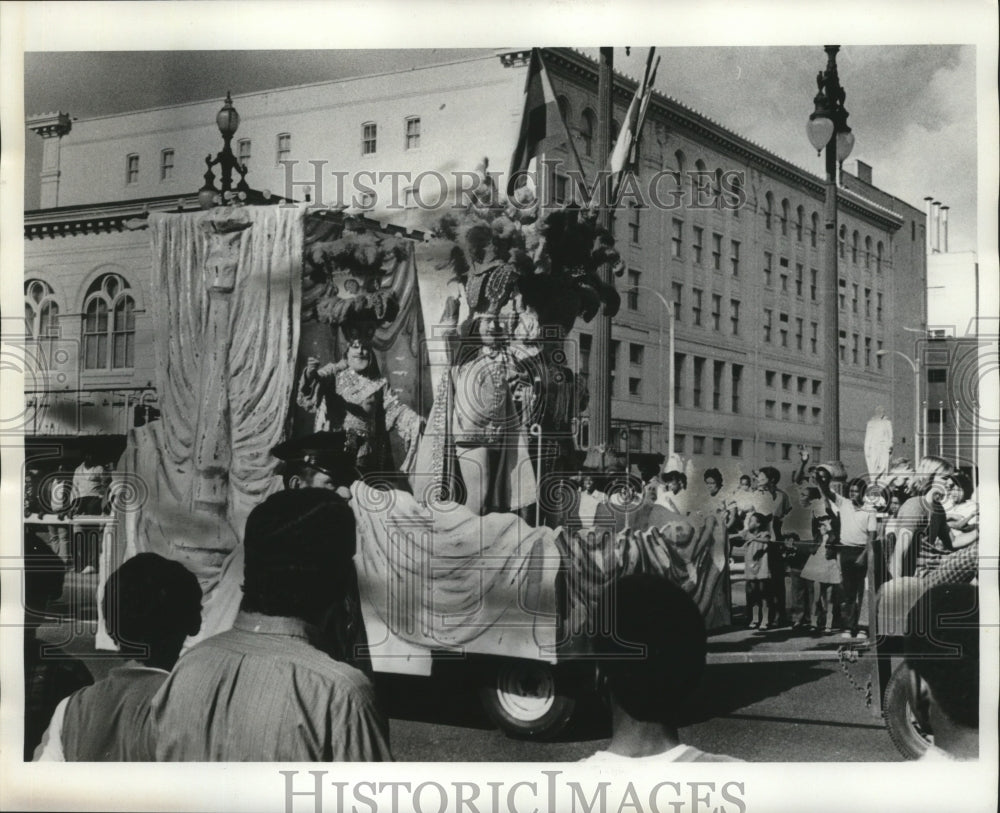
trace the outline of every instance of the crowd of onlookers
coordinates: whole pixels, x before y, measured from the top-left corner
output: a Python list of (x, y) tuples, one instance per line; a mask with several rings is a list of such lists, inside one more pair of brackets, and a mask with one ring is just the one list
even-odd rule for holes
[[(121, 649), (122, 663), (95, 684), (85, 668), (35, 637), (48, 602), (60, 594), (66, 566), (38, 532), (26, 533), (25, 759), (84, 761), (367, 761), (391, 759), (388, 724), (367, 663), (352, 642), (359, 642), (354, 517), (345, 488), (357, 475), (353, 467), (326, 463), (317, 455), (303, 454), (287, 463), (284, 491), (273, 494), (251, 512), (245, 528), (243, 598), (234, 627), (197, 643), (181, 656), (184, 640), (199, 631), (201, 591), (196, 579), (182, 564), (148, 552), (133, 557), (107, 578), (102, 601), (108, 633)], [(845, 635), (861, 635), (860, 609), (865, 580), (948, 573), (911, 611), (930, 621), (932, 641), (960, 642), (963, 655), (944, 664), (926, 655), (927, 624), (910, 624), (908, 636), (924, 636), (911, 647), (917, 712), (936, 736), (937, 755), (974, 756), (978, 734), (978, 636), (936, 627), (939, 608), (976, 610), (975, 589), (976, 514), (967, 481), (942, 459), (927, 458), (886, 484), (848, 480), (839, 462), (810, 466), (805, 454), (794, 481), (797, 501), (780, 488), (780, 472), (767, 466), (726, 492), (718, 469), (704, 472), (707, 500), (698, 506), (685, 504), (686, 476), (678, 471), (658, 475), (655, 486), (668, 512), (713, 512), (734, 545), (744, 551), (749, 625), (759, 630), (786, 623), (832, 629), (837, 600)], [(638, 572), (610, 582), (593, 601), (594, 618), (614, 618), (612, 629), (601, 623), (592, 644), (601, 692), (611, 710), (611, 741), (592, 761), (644, 759), (655, 762), (729, 759), (682, 744), (677, 732), (682, 713), (704, 670), (707, 644), (704, 618), (686, 591), (663, 576)], [(579, 511), (598, 511), (607, 500), (585, 482)], [(790, 618), (785, 595), (785, 573), (793, 572)], [(807, 543), (806, 556), (794, 545), (796, 538)], [(641, 644), (646, 655), (636, 660), (634, 644)]]

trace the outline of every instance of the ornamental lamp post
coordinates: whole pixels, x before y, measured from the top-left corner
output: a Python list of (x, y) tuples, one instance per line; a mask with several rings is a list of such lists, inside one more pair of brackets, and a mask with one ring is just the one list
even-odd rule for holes
[[(213, 158), (209, 154), (205, 159), (207, 169), (204, 175), (205, 183), (198, 193), (199, 203), (203, 209), (208, 209), (220, 202), (227, 203), (234, 200), (246, 201), (252, 191), (246, 182), (247, 166), (240, 164), (231, 149), (231, 141), (240, 124), (240, 115), (232, 104), (231, 93), (227, 90), (227, 95), (223, 106), (216, 115), (216, 123), (224, 142), (222, 150)], [(216, 188), (213, 168), (216, 164), (220, 167), (221, 173), (220, 183), (221, 190)], [(234, 169), (241, 178), (234, 191), (232, 183)]]
[(844, 106), (846, 94), (840, 84), (836, 61), (840, 45), (826, 45), (824, 49), (828, 57), (826, 69), (817, 74), (818, 91), (814, 99), (815, 110), (809, 117), (807, 128), (808, 138), (819, 154), (826, 149), (825, 206), (825, 275), (823, 287), (824, 340), (825, 348), (824, 374), (826, 381), (824, 404), (827, 448), (833, 459), (840, 459), (839, 382), (839, 346), (837, 184), (837, 171), (852, 151), (855, 137), (847, 123), (848, 113)]

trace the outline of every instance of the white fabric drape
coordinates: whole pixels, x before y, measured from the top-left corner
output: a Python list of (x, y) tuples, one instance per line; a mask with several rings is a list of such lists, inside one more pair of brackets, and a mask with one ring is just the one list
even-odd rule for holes
[(280, 485), (269, 450), (283, 439), (290, 405), (299, 333), (304, 209), (271, 206), (218, 209), (186, 214), (153, 213), (148, 220), (153, 254), (151, 289), (160, 420), (131, 432), (120, 469), (133, 474), (139, 493), (136, 504), (119, 513), (120, 550), (108, 563), (109, 569), (135, 553), (149, 550), (182, 561), (198, 576), (205, 594), (201, 639), (229, 627), (235, 610), (220, 594), (240, 591), (218, 589), (221, 576), (242, 581), (242, 568), (232, 567), (249, 511)]

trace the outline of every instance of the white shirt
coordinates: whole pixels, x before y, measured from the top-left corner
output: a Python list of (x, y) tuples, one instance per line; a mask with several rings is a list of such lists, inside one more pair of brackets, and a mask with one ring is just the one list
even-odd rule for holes
[(598, 490), (589, 493), (585, 490), (581, 490), (579, 502), (579, 515), (581, 523), (585, 528), (593, 525), (598, 506), (606, 502), (607, 498), (606, 494)]

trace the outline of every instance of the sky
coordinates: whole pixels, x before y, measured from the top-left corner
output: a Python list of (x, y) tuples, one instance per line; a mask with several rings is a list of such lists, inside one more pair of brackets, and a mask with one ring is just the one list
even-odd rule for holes
[[(875, 184), (920, 209), (927, 194), (950, 206), (949, 247), (951, 251), (976, 250), (977, 143), (976, 47), (972, 45), (844, 45), (837, 59), (856, 145), (845, 167), (853, 172), (855, 158), (872, 165)], [(24, 109), (26, 114), (60, 110), (80, 118), (188, 101), (222, 98), (227, 90), (238, 93), (443, 62), (482, 53), (481, 49), (440, 49), (377, 50), (159, 51), (27, 52), (24, 59)], [(825, 67), (826, 57), (820, 45), (753, 47), (657, 47), (661, 59), (656, 88), (818, 176), (824, 165), (806, 140), (805, 125), (812, 108), (816, 73)], [(26, 132), (25, 208), (37, 206), (41, 140)], [(624, 47), (615, 48), (615, 68), (634, 77), (641, 75), (648, 48), (635, 45), (628, 56)], [(580, 48), (596, 58), (597, 48)]]

